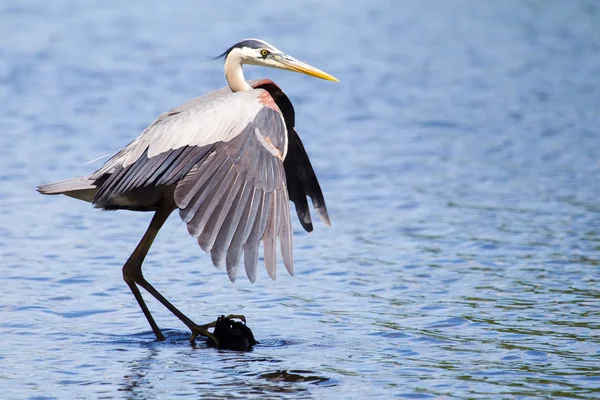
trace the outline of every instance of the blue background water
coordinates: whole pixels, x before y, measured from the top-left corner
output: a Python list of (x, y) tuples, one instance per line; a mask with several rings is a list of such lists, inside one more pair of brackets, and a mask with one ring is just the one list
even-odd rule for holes
[[(237, 2), (147, 1), (3, 1), (0, 10), (0, 398), (70, 398), (275, 397), (306, 398), (551, 397), (592, 398), (600, 393), (600, 334), (600, 4), (595, 1), (276, 1)], [(160, 113), (192, 97), (223, 86), (222, 64), (208, 59), (244, 37), (259, 37), (341, 79), (339, 85), (271, 69), (246, 68), (248, 78), (271, 77), (286, 91), (296, 106), (298, 127), (324, 189), (333, 224), (306, 235), (295, 220), (296, 277), (282, 273), (273, 283), (262, 270), (255, 285), (241, 278), (233, 285), (197, 246), (175, 214), (161, 232), (145, 264), (147, 279), (199, 324), (229, 311), (244, 313), (261, 343), (252, 353), (223, 352), (187, 344), (187, 330), (159, 304), (148, 301), (168, 340), (157, 343), (119, 271), (146, 228), (150, 214), (100, 211), (66, 197), (42, 197), (34, 191), (37, 184), (90, 173), (102, 163), (83, 164), (123, 147)]]

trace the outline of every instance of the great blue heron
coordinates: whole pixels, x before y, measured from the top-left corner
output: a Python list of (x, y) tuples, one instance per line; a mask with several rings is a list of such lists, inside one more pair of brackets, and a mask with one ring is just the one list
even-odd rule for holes
[(337, 81), (333, 76), (295, 59), (262, 40), (246, 39), (234, 45), (223, 53), (225, 75), (229, 86), (209, 93), (162, 114), (137, 138), (109, 159), (100, 169), (88, 176), (69, 179), (39, 186), (38, 191), (44, 194), (62, 194), (92, 203), (95, 207), (107, 210), (155, 211), (146, 233), (122, 268), (123, 278), (131, 290), (158, 340), (165, 339), (145, 303), (137, 285), (145, 289), (184, 323), (192, 332), (192, 341), (199, 335), (215, 339), (208, 330), (214, 323), (197, 325), (162, 296), (142, 275), (142, 263), (159, 230), (172, 212), (177, 209), (190, 234), (196, 238), (201, 248), (210, 253), (215, 266), (225, 266), (231, 282), (235, 280), (239, 262), (243, 252), (246, 274), (252, 283), (256, 279), (259, 242), (263, 242), (265, 266), (270, 277), (276, 278), (276, 243), (280, 242), (283, 261), (288, 273), (293, 274), (293, 246), (289, 200), (294, 202), (300, 223), (307, 232), (313, 229), (307, 198), (311, 198), (315, 210), (324, 224), (330, 224), (323, 194), (303, 145), (294, 129), (295, 117), (293, 106), (281, 89), (271, 79), (246, 81), (242, 69), (242, 64), (259, 65), (293, 71), (328, 80)]

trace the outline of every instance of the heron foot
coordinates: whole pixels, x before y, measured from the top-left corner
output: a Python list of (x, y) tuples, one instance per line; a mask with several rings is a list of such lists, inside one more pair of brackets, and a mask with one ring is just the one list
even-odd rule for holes
[[(192, 332), (191, 343), (195, 340), (198, 335), (206, 337), (208, 346), (226, 350), (248, 351), (257, 343), (251, 330), (246, 324), (246, 318), (242, 315), (229, 315), (220, 317), (215, 321), (205, 325), (197, 326)], [(215, 330), (211, 333), (207, 330), (212, 327)], [(241, 321), (235, 321), (236, 318)]]
[(207, 328), (214, 327), (214, 323), (215, 322), (203, 325), (197, 325), (190, 330), (192, 330), (192, 334), (189, 340), (193, 344), (198, 336), (202, 336), (215, 341), (218, 343), (218, 339), (216, 339), (212, 333)]

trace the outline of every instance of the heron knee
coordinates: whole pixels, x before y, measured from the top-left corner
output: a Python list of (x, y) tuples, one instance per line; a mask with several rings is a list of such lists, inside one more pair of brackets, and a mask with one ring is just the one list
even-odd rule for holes
[(132, 265), (128, 263), (127, 263), (123, 266), (122, 270), (123, 280), (127, 283), (135, 282), (141, 278), (143, 279), (143, 275), (140, 266)]

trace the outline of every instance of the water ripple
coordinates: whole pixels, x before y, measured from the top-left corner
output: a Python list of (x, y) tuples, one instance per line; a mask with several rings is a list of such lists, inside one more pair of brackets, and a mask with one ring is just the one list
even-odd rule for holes
[[(600, 188), (598, 88), (600, 65), (600, 9), (595, 1), (561, 2), (447, 2), (341, 1), (299, 3), (261, 0), (244, 7), (239, 1), (205, 5), (188, 2), (149, 2), (146, 8), (134, 3), (63, 1), (35, 3), (10, 0), (0, 8), (0, 271), (4, 284), (0, 294), (0, 385), (8, 398), (305, 398), (597, 398), (600, 351)], [(204, 323), (229, 312), (244, 313), (260, 344), (248, 353), (217, 351), (200, 341), (191, 346), (186, 328), (148, 296), (144, 296), (168, 340), (157, 342), (121, 276), (121, 267), (149, 222), (150, 215), (123, 212), (105, 213), (68, 198), (38, 196), (35, 185), (93, 171), (103, 160), (87, 163), (125, 145), (163, 110), (224, 84), (220, 66), (207, 59), (240, 38), (257, 35), (340, 78), (337, 86), (277, 71), (247, 68), (248, 77), (269, 76), (278, 81), (296, 105), (297, 125), (325, 193), (333, 224), (329, 229), (317, 223), (309, 236), (294, 221), (296, 277), (281, 275), (272, 283), (262, 271), (255, 285), (241, 279), (232, 285), (222, 270), (216, 270), (174, 215), (162, 229), (145, 263), (146, 278), (196, 322)]]

